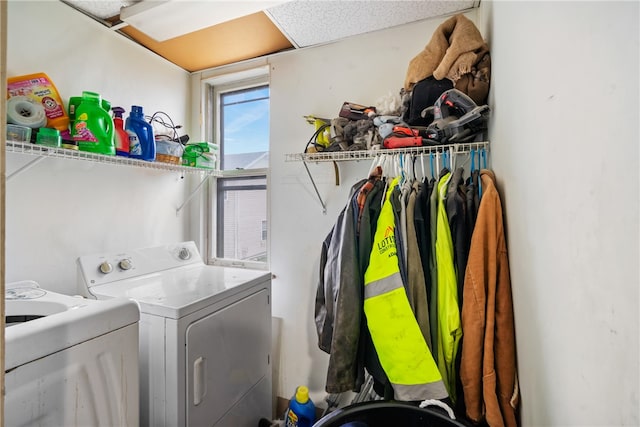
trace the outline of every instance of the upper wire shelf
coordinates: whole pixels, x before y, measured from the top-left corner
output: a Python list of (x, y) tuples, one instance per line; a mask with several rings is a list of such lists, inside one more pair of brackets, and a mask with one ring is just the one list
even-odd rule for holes
[(34, 155), (44, 157), (51, 157), (81, 160), (107, 164), (122, 165), (143, 168), (170, 171), (176, 171), (186, 173), (198, 173), (208, 175), (218, 175), (218, 172), (214, 170), (178, 165), (161, 162), (153, 162), (118, 156), (112, 156), (104, 155), (77, 150), (44, 146), (42, 145), (6, 140), (6, 152)]
[(349, 161), (365, 160), (374, 158), (383, 154), (419, 154), (440, 153), (453, 150), (458, 154), (469, 153), (473, 150), (489, 149), (489, 141), (477, 142), (454, 144), (430, 146), (410, 147), (391, 149), (342, 151), (328, 152), (306, 153), (293, 153), (285, 155), (285, 161), (290, 162), (298, 161), (309, 162)]
[(326, 214), (326, 205), (322, 198), (309, 169), (307, 165), (308, 162), (334, 162), (334, 169), (337, 186), (340, 182), (337, 161), (356, 161), (360, 160), (373, 159), (381, 155), (387, 155), (404, 154), (417, 155), (437, 153), (465, 154), (483, 150), (487, 153), (489, 145), (488, 141), (481, 142), (475, 142), (430, 146), (408, 147), (393, 149), (361, 150), (311, 153), (294, 153), (285, 155), (285, 161), (289, 162), (302, 161), (317, 196), (323, 209), (323, 214)]

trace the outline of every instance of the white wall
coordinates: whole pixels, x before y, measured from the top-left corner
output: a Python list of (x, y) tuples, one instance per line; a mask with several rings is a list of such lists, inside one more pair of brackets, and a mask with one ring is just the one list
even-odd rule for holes
[(639, 374), (639, 227), (639, 128), (639, 2), (513, 2), (495, 1), (485, 14), (492, 53), (491, 105), (493, 110), (491, 137), (492, 163), (502, 190), (512, 277), (524, 426), (603, 426), (640, 425), (638, 410)]
[[(30, 169), (11, 178), (6, 185), (6, 282), (33, 279), (50, 290), (69, 293), (76, 291), (76, 257), (85, 254), (167, 243), (191, 239), (186, 219), (187, 212), (176, 215), (176, 208), (187, 198), (193, 177), (180, 178), (179, 173), (97, 164), (73, 160), (46, 159)], [(81, 95), (83, 90), (98, 92), (114, 106), (121, 105), (129, 112), (131, 105), (142, 105), (146, 114), (162, 110), (189, 130), (190, 92), (189, 74), (58, 1), (9, 1), (8, 6), (8, 38), (7, 71), (8, 77), (44, 72), (52, 79), (66, 104), (70, 96)], [(7, 153), (7, 176), (36, 157), (19, 154)]]

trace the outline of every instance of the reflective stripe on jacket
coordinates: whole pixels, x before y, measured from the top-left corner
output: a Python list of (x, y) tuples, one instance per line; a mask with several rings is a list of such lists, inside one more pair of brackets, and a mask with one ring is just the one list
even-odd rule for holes
[(396, 177), (391, 183), (386, 193), (384, 203), (378, 219), (369, 265), (365, 273), (364, 302), (364, 309), (369, 330), (381, 364), (385, 371), (393, 388), (395, 399), (407, 401), (447, 398), (447, 392), (440, 373), (426, 343), (412, 310), (400, 275), (395, 240), (395, 226), (393, 210), (390, 201), (390, 196), (398, 181)]

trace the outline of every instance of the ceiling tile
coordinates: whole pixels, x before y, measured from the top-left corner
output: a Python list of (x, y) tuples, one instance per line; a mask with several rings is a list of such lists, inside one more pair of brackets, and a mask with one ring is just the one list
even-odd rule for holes
[(263, 12), (258, 12), (253, 14), (181, 36), (163, 42), (159, 42), (142, 33), (130, 25), (120, 30), (141, 44), (168, 60), (190, 72), (192, 72), (258, 57), (292, 48), (291, 44)]
[(474, 7), (478, 1), (392, 1), (370, 0), (344, 1), (312, 1), (295, 0), (270, 8), (265, 11), (293, 44), (297, 47), (304, 47), (338, 40), (351, 36), (370, 32), (437, 16), (443, 16)]
[(144, 1), (120, 10), (120, 19), (138, 29), (158, 41), (164, 41), (196, 31), (210, 27), (261, 11), (266, 8), (281, 4), (284, 0), (264, 0), (252, 1), (248, 0), (236, 1), (223, 0), (207, 1), (174, 0), (161, 2), (155, 1)]
[(117, 1), (103, 0), (63, 0), (63, 2), (69, 4), (73, 7), (82, 11), (92, 16), (105, 20), (119, 15), (121, 7), (127, 7), (140, 2), (140, 0), (121, 0)]

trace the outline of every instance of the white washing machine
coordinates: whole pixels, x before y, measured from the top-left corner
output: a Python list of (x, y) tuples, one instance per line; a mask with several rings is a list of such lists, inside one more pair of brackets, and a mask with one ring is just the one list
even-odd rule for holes
[(270, 354), (271, 346), (271, 277), (269, 272), (205, 265), (193, 241), (171, 245), (84, 256), (78, 258), (79, 292), (87, 296), (99, 299), (126, 297), (136, 300), (140, 307), (140, 346), (141, 426), (172, 426), (256, 427), (261, 417), (271, 418), (272, 399)]
[(139, 311), (136, 303), (126, 299), (98, 301), (51, 292), (43, 289), (35, 281), (22, 281), (7, 284), (5, 290), (5, 383), (4, 426), (138, 426), (139, 420), (138, 345), (138, 327)]

